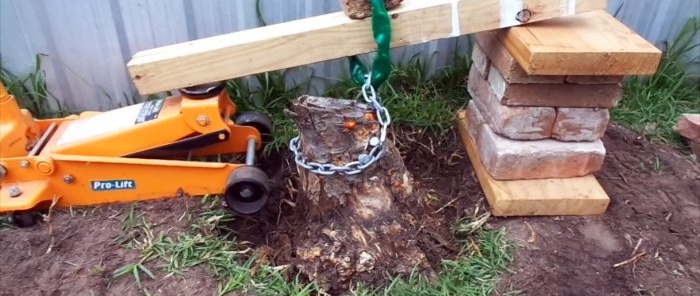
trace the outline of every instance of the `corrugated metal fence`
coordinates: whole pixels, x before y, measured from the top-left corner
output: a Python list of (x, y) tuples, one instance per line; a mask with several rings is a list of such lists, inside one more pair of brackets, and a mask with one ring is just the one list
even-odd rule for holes
[[(0, 0), (0, 59), (2, 67), (20, 76), (32, 71), (38, 55), (47, 78), (48, 88), (55, 97), (71, 110), (105, 110), (127, 104), (137, 95), (124, 66), (135, 52), (155, 47), (257, 27), (259, 16), (269, 24), (340, 11), (339, 0), (260, 0), (260, 15), (257, 15), (256, 0), (16, 0)], [(609, 0), (608, 10), (629, 26), (656, 45), (676, 35), (688, 18), (700, 14), (700, 0)], [(419, 54), (425, 58), (430, 56), (433, 69), (448, 65), (456, 50), (463, 50), (467, 38), (460, 37), (421, 44), (395, 50), (394, 57), (398, 62)], [(316, 77), (332, 78), (341, 76), (346, 70), (343, 59), (310, 65)]]

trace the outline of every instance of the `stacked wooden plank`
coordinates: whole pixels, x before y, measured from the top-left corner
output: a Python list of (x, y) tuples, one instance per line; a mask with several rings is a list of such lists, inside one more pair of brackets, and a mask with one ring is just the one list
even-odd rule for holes
[[(575, 16), (507, 29), (484, 32), (475, 34), (475, 45), (472, 54), (473, 65), (468, 78), (468, 89), (472, 99), (464, 115), (464, 134), (472, 162), (482, 167), (481, 186), (490, 186), (499, 181), (499, 188), (508, 187), (507, 181), (519, 180), (518, 186), (546, 188), (551, 185), (553, 179), (569, 179), (545, 192), (523, 195), (515, 189), (497, 195), (486, 189), (494, 213), (498, 215), (536, 215), (601, 214), (607, 207), (609, 198), (591, 175), (601, 169), (607, 152), (602, 139), (610, 119), (610, 109), (615, 107), (622, 98), (622, 82), (625, 75), (654, 73), (660, 59), (660, 51), (620, 23), (604, 11), (596, 11)], [(578, 192), (570, 197), (566, 192)]]
[[(377, 46), (372, 34), (372, 21), (368, 17), (368, 2), (360, 0), (342, 0), (344, 12), (337, 12), (281, 23), (145, 50), (135, 53), (127, 65), (132, 80), (141, 95), (145, 95), (207, 83), (289, 68), (376, 51)], [(525, 1), (499, 0), (385, 0), (386, 6), (390, 8), (392, 32), (391, 47), (403, 46), (512, 26), (602, 9), (606, 7), (606, 0), (565, 1), (557, 0), (529, 0)]]

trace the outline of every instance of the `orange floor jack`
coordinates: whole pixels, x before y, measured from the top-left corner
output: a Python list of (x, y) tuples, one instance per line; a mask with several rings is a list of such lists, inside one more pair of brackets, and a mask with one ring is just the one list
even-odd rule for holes
[[(231, 119), (236, 113), (236, 107), (229, 98), (222, 82), (181, 89), (178, 95), (104, 112), (85, 112), (58, 119), (36, 120), (26, 109), (22, 109), (0, 83), (0, 213), (9, 213), (14, 223), (20, 226), (28, 226), (36, 223), (36, 212), (46, 209), (56, 200), (55, 207), (82, 206), (183, 196), (223, 195), (227, 207), (238, 213), (251, 214), (260, 210), (266, 203), (268, 194), (268, 176), (255, 165), (255, 155), (269, 138), (272, 127), (270, 118), (261, 113), (249, 112), (242, 113)], [(245, 153), (245, 163), (227, 163), (198, 161), (192, 160), (202, 156)]]

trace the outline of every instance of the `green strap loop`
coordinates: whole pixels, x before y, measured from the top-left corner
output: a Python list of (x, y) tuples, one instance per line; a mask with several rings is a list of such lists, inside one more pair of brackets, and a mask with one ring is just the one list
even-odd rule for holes
[[(373, 35), (377, 46), (377, 50), (375, 58), (373, 62), (371, 76), (371, 84), (374, 88), (378, 88), (388, 77), (392, 70), (392, 62), (390, 56), (391, 28), (391, 20), (387, 10), (384, 4), (384, 0), (369, 0), (372, 10), (371, 14)], [(362, 63), (357, 56), (350, 56), (349, 61), (351, 74), (354, 83), (361, 85), (365, 84), (366, 80), (367, 69)]]

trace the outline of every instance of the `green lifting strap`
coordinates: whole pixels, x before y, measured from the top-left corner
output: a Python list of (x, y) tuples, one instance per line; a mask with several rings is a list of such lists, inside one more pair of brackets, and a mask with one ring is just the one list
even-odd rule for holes
[[(377, 50), (375, 58), (373, 62), (371, 76), (371, 84), (376, 90), (388, 77), (392, 70), (392, 62), (390, 56), (391, 28), (391, 19), (384, 4), (384, 0), (369, 0), (371, 7), (372, 28), (375, 41), (377, 45)], [(349, 58), (350, 69), (353, 81), (358, 85), (363, 85), (366, 81), (367, 68), (362, 63), (356, 55)]]

